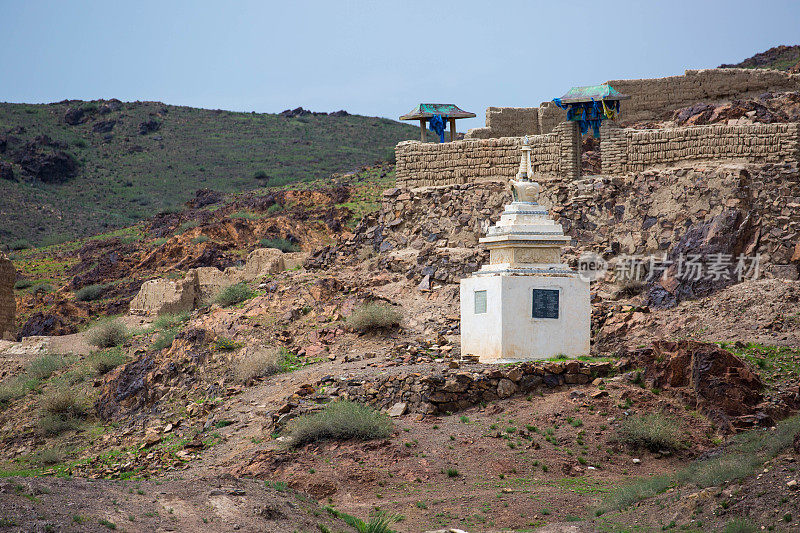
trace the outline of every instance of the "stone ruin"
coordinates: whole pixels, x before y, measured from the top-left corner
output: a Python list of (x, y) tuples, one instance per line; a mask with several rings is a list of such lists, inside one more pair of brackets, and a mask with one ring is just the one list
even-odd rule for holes
[(305, 256), (302, 252), (285, 254), (279, 250), (271, 248), (255, 249), (249, 254), (243, 267), (229, 267), (222, 271), (215, 267), (202, 267), (190, 269), (184, 278), (175, 280), (160, 278), (147, 281), (142, 285), (139, 292), (130, 303), (130, 314), (156, 316), (169, 313), (178, 313), (192, 310), (197, 307), (204, 301), (212, 298), (224, 288), (242, 282), (250, 282), (264, 276), (277, 273), (302, 263)]
[(12, 339), (14, 332), (14, 325), (16, 309), (16, 305), (14, 293), (14, 286), (16, 278), (16, 271), (11, 261), (4, 255), (0, 252), (0, 339)]

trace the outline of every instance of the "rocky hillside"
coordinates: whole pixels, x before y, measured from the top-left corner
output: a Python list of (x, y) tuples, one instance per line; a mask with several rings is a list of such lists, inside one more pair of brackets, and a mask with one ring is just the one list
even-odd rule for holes
[(390, 157), (395, 143), (419, 135), (412, 126), (381, 118), (350, 115), (346, 112), (314, 113), (299, 108), (278, 114), (243, 113), (172, 106), (156, 102), (122, 102), (115, 100), (90, 101), (67, 101), (45, 105), (0, 103), (0, 242), (14, 248), (64, 241), (130, 225), (157, 212), (173, 209), (189, 199), (198, 188), (212, 188), (226, 193), (314, 179), (348, 171)]
[(781, 45), (776, 47), (771, 48), (764, 52), (758, 53), (753, 56), (735, 64), (723, 64), (718, 68), (755, 68), (798, 71), (800, 67), (800, 45), (787, 46)]

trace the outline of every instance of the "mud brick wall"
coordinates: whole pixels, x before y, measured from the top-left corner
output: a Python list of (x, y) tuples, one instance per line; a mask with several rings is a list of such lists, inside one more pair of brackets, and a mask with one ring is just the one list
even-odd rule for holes
[[(522, 139), (518, 137), (504, 137), (495, 139), (467, 140), (439, 144), (408, 141), (399, 143), (396, 148), (396, 178), (398, 186), (410, 188), (414, 187), (462, 184), (500, 176), (515, 177), (519, 167)], [(580, 135), (576, 123), (563, 122), (550, 134), (529, 136), (534, 172), (541, 174), (557, 175), (576, 180), (580, 174)]]
[(625, 121), (655, 120), (662, 118), (668, 118), (673, 110), (692, 105), (698, 102), (715, 103), (753, 96), (766, 92), (800, 90), (800, 75), (780, 71), (761, 69), (705, 69), (703, 70), (686, 70), (684, 75), (650, 79), (612, 80), (606, 82), (622, 93), (630, 95), (631, 99), (623, 102), (621, 119)]
[(620, 129), (612, 123), (604, 123), (601, 137), (602, 173), (611, 175), (639, 171), (660, 165), (673, 165), (680, 162), (702, 160), (736, 160), (753, 163), (782, 162), (797, 162), (800, 157), (800, 125), (795, 123), (785, 124), (719, 125), (651, 130)]
[(13, 333), (16, 308), (14, 293), (14, 285), (16, 278), (16, 272), (12, 262), (4, 255), (0, 253), (0, 339), (11, 338)]
[[(627, 122), (664, 119), (669, 118), (674, 110), (700, 102), (717, 103), (758, 95), (765, 92), (792, 91), (800, 90), (800, 74), (791, 74), (781, 71), (758, 69), (706, 69), (702, 70), (686, 70), (684, 75), (649, 79), (611, 80), (606, 82), (622, 93), (632, 97), (628, 100), (623, 101), (620, 120)], [(543, 102), (539, 107), (521, 108), (489, 107), (486, 114), (486, 127), (469, 130), (464, 138), (492, 138), (549, 133), (566, 117), (566, 113), (551, 102)]]

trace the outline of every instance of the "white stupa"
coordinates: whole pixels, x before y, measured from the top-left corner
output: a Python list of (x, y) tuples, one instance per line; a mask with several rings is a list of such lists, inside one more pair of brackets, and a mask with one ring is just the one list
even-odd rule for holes
[(590, 307), (589, 282), (580, 278), (577, 273), (561, 262), (561, 248), (570, 242), (562, 227), (549, 217), (547, 209), (538, 204), (539, 185), (529, 179), (532, 175), (531, 150), (526, 137), (523, 144), (520, 168), (515, 180), (510, 182), (514, 201), (505, 207), (500, 219), (480, 240), (490, 251), (490, 262), (471, 276), (461, 280), (460, 289), (462, 354), (477, 356), (482, 363), (500, 363), (544, 359), (560, 355), (575, 357), (588, 354), (590, 347)]

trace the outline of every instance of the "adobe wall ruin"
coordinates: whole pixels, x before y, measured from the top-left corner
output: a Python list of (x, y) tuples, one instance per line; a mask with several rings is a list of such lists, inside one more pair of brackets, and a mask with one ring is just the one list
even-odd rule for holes
[[(800, 160), (800, 123), (775, 124), (719, 125), (698, 126), (652, 130), (623, 129), (611, 122), (604, 122), (601, 133), (602, 174), (614, 176), (654, 168), (666, 167), (689, 161), (727, 161), (759, 164), (783, 162), (796, 163)], [(495, 139), (476, 139), (439, 144), (410, 141), (398, 143), (396, 150), (396, 176), (398, 187), (416, 187), (460, 184), (500, 177), (512, 177), (517, 173), (521, 137), (503, 137)], [(580, 178), (580, 135), (575, 122), (563, 122), (550, 134), (530, 136), (534, 173), (574, 180)]]
[[(663, 119), (668, 118), (674, 110), (700, 102), (719, 103), (735, 99), (755, 96), (767, 92), (800, 90), (800, 74), (792, 74), (780, 71), (760, 69), (705, 69), (701, 70), (686, 70), (684, 75), (649, 79), (611, 80), (606, 82), (623, 94), (630, 95), (630, 99), (622, 102), (620, 120), (626, 122)], [(500, 107), (487, 107), (485, 127), (471, 129), (465, 134), (465, 139), (483, 139), (548, 133), (565, 118), (566, 113), (552, 102), (544, 102), (538, 107), (522, 108)]]
[(736, 160), (754, 163), (779, 162), (797, 162), (800, 158), (800, 124), (795, 123), (779, 124), (716, 125), (650, 130), (622, 129), (613, 123), (604, 122), (601, 131), (602, 174), (615, 175), (642, 170), (662, 165), (667, 166), (686, 161), (705, 160)]
[[(466, 140), (440, 144), (409, 141), (399, 143), (396, 148), (396, 180), (399, 187), (414, 187), (468, 183), (498, 176), (514, 176), (518, 169), (521, 138), (506, 137), (497, 139), (475, 140)], [(529, 136), (529, 142), (531, 147), (534, 173), (561, 175), (575, 180), (580, 174), (580, 135), (577, 123), (564, 121), (549, 134)]]
[(0, 339), (9, 339), (13, 338), (16, 304), (14, 294), (14, 286), (16, 279), (16, 270), (11, 261), (4, 255), (0, 252)]

